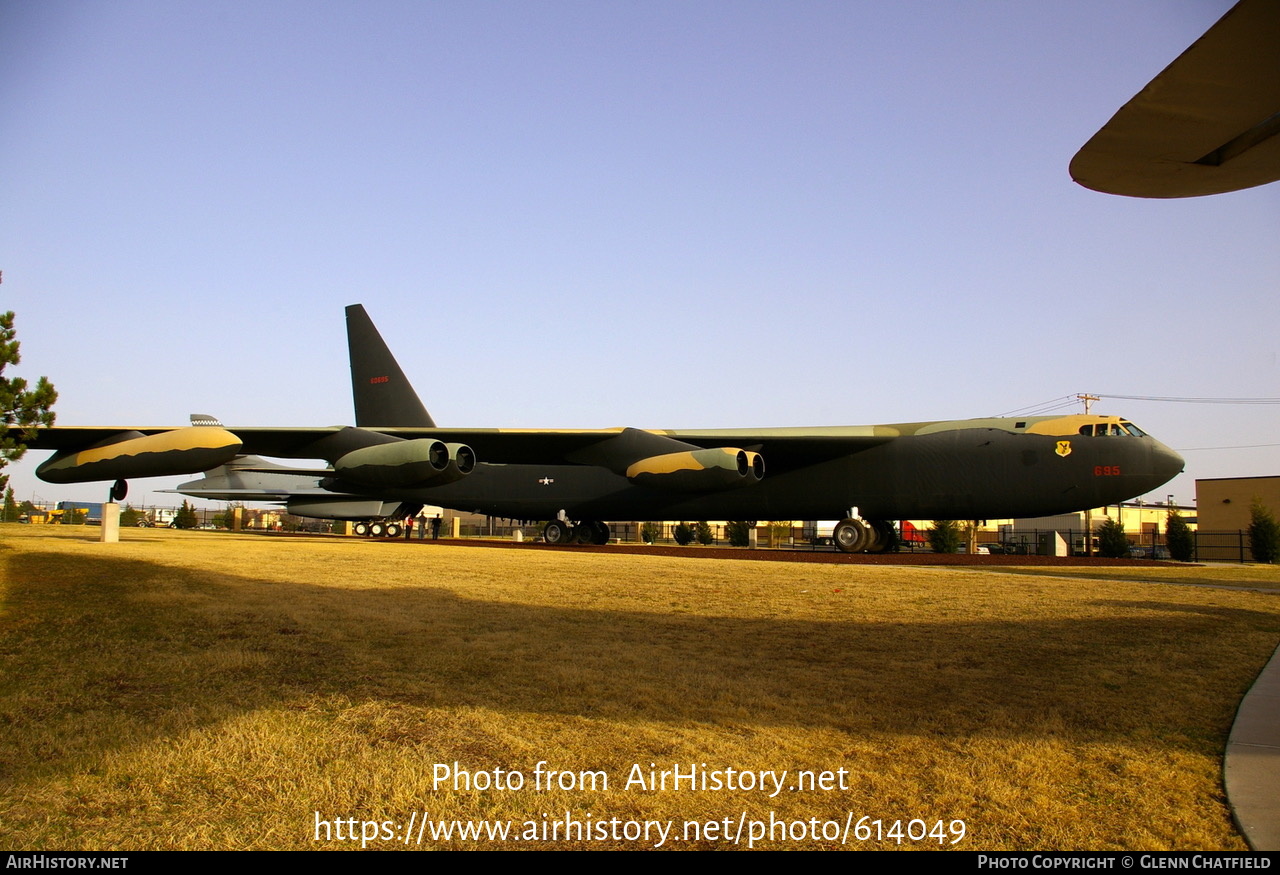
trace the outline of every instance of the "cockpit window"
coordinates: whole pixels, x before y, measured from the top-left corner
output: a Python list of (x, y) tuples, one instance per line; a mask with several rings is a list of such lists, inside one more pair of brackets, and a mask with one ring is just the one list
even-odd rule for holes
[(1084, 436), (1122, 436), (1145, 437), (1146, 433), (1130, 422), (1122, 421), (1118, 422), (1087, 424), (1080, 427), (1079, 433)]

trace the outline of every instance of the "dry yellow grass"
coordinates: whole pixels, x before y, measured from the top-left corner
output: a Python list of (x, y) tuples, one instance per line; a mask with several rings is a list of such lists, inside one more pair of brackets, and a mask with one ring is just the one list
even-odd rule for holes
[[(1153, 585), (1106, 570), (1106, 581), (1053, 574), (679, 559), (160, 531), (127, 532), (121, 545), (100, 545), (89, 530), (8, 526), (0, 528), (0, 843), (10, 848), (303, 848), (360, 846), (360, 841), (315, 840), (316, 818), (378, 822), (376, 847), (397, 847), (410, 819), (498, 821), (545, 830), (568, 813), (580, 822), (651, 821), (674, 824), (664, 847), (725, 847), (722, 838), (685, 841), (684, 821), (805, 821), (807, 837), (761, 841), (763, 848), (841, 846), (811, 832), (852, 819), (965, 821), (963, 848), (1243, 848), (1221, 794), (1220, 757), (1237, 702), (1280, 639), (1280, 598), (1259, 592)], [(633, 766), (771, 771), (846, 771), (846, 790), (656, 790), (624, 786)], [(517, 770), (528, 784), (518, 791), (434, 787), (434, 767), (455, 762), (470, 771)], [(595, 839), (588, 841), (422, 840), (423, 847), (647, 847), (657, 840)], [(605, 773), (609, 787), (537, 790), (532, 785), (539, 761), (556, 770)], [(1160, 577), (1203, 576), (1200, 570), (1160, 569)], [(898, 847), (890, 838), (849, 847)], [(902, 847), (939, 847), (936, 838)]]

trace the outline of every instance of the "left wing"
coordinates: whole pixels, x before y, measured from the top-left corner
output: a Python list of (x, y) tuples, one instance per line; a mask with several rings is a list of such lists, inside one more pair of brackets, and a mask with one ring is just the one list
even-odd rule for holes
[(31, 448), (57, 451), (36, 473), (47, 482), (68, 483), (176, 475), (209, 470), (247, 454), (285, 458), (326, 460), (341, 479), (367, 487), (409, 487), (439, 485), (465, 477), (479, 461), (497, 464), (573, 464), (601, 466), (640, 484), (683, 491), (706, 491), (756, 483), (764, 474), (765, 457), (780, 471), (813, 464), (890, 441), (904, 432), (897, 426), (669, 431), (626, 428), (572, 430), (399, 428), (369, 429), (337, 426), (317, 428), (227, 428), (211, 424), (181, 427), (55, 427), (9, 432)]

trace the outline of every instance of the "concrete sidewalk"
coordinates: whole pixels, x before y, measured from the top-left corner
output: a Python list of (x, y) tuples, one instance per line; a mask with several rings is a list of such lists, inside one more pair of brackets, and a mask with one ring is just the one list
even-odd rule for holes
[(1224, 759), (1224, 784), (1234, 819), (1254, 851), (1280, 851), (1280, 648), (1278, 648), (1240, 704), (1228, 741)]

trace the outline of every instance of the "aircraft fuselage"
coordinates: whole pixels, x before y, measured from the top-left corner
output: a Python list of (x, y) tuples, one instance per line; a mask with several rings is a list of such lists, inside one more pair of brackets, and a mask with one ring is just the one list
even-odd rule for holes
[(771, 473), (753, 487), (700, 494), (680, 494), (638, 486), (602, 467), (576, 465), (480, 464), (466, 480), (434, 488), (379, 491), (381, 497), (517, 519), (549, 519), (562, 511), (571, 519), (838, 519), (855, 506), (863, 517), (882, 519), (974, 519), (1039, 516), (1070, 512), (1119, 502), (1158, 488), (1183, 469), (1182, 458), (1152, 437), (1017, 434), (994, 428), (968, 428), (907, 436), (818, 463)]

